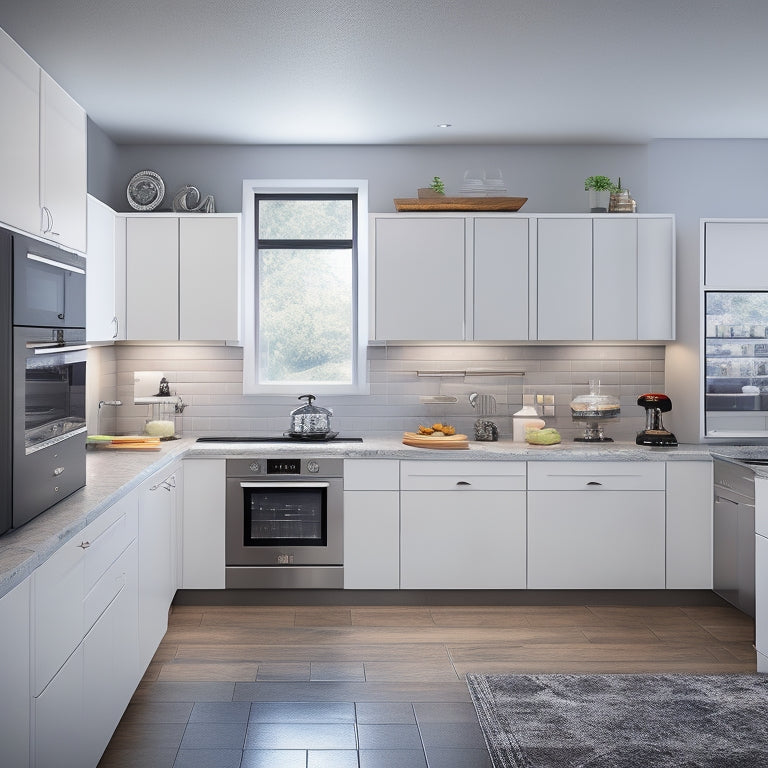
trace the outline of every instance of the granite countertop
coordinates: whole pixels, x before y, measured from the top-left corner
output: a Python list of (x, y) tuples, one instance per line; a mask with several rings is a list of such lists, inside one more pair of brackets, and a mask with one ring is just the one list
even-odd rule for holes
[[(427, 460), (552, 461), (647, 461), (710, 460), (715, 447), (693, 444), (669, 448), (649, 448), (626, 442), (591, 444), (571, 442), (550, 446), (532, 446), (503, 439), (496, 442), (470, 442), (470, 450), (434, 450), (410, 447), (402, 444), (400, 435), (365, 438), (363, 443), (196, 443), (193, 436), (163, 443), (160, 452), (89, 450), (87, 456), (87, 485), (19, 529), (0, 536), (0, 598), (22, 581), (67, 541), (106, 510), (111, 505), (157, 472), (179, 459), (276, 455), (294, 455)], [(734, 458), (768, 456), (768, 448), (759, 446), (717, 446), (717, 452)]]

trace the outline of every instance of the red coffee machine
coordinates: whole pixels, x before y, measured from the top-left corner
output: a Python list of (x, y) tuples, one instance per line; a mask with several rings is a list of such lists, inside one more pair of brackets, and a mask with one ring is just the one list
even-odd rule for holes
[(658, 393), (647, 393), (640, 396), (637, 401), (638, 405), (646, 408), (646, 428), (637, 434), (636, 441), (637, 445), (658, 446), (677, 446), (678, 442), (674, 434), (663, 428), (662, 413), (671, 411), (671, 401), (668, 396)]

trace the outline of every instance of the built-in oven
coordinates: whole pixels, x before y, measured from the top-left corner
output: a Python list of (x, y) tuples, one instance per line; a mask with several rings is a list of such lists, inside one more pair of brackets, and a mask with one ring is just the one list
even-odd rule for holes
[(86, 380), (85, 308), (85, 258), (10, 230), (0, 228), (0, 414), (0, 534), (11, 528), (18, 528), (85, 484), (86, 460), (85, 384)]
[(227, 459), (225, 544), (226, 552), (226, 573), (225, 584), (227, 588), (343, 588), (343, 458), (275, 458)]

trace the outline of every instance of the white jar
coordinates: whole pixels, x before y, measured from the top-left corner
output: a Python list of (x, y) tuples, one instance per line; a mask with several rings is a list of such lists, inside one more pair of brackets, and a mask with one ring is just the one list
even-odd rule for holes
[(539, 429), (545, 426), (544, 420), (540, 418), (536, 410), (533, 406), (525, 406), (513, 415), (513, 442), (525, 442), (526, 429), (535, 428)]

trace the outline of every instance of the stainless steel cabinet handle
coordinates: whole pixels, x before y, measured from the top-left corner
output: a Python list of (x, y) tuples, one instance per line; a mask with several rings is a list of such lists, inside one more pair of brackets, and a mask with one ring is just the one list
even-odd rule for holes
[(728, 498), (719, 496), (715, 496), (715, 501), (716, 503), (721, 502), (725, 502), (738, 506), (739, 502)]
[(114, 316), (112, 321), (114, 325), (114, 333), (112, 337), (113, 339), (117, 339), (119, 335), (119, 320), (117, 316)]
[(83, 541), (77, 546), (83, 549), (88, 549), (91, 545), (89, 541)]
[(602, 483), (598, 481), (589, 481), (585, 484), (588, 486), (602, 486)]
[(461, 480), (463, 481), (457, 481), (456, 485), (459, 486), (470, 486), (471, 484), (470, 482)]

